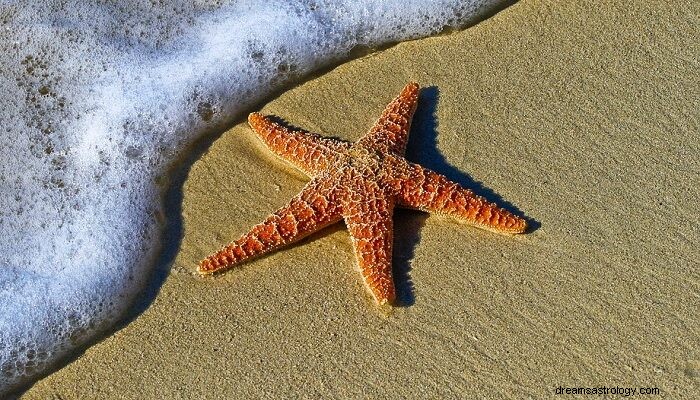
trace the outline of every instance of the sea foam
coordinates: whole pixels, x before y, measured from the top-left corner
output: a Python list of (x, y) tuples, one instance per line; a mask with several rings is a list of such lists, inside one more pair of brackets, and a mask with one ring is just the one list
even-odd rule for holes
[(282, 85), (297, 80), (324, 65), (347, 58), (350, 51), (435, 34), (447, 28), (461, 28), (500, 4), (498, 0), (236, 1), (160, 1), (132, 0), (113, 2), (3, 0), (0, 7), (0, 230), (0, 396), (36, 379), (56, 361), (117, 321), (147, 281), (160, 247), (162, 177), (182, 150), (210, 127), (229, 123), (245, 109)]

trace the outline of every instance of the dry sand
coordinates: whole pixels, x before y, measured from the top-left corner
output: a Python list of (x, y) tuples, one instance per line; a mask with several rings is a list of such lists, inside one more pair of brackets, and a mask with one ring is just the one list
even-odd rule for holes
[(533, 233), (517, 237), (502, 236), (415, 212), (397, 211), (395, 263), (403, 306), (388, 314), (377, 311), (357, 272), (349, 238), (342, 225), (213, 280), (192, 275), (197, 261), (249, 228), (296, 193), (306, 178), (272, 156), (243, 122), (224, 133), (192, 167), (183, 190), (184, 236), (173, 266), (152, 305), (135, 320), (29, 390), (25, 399), (258, 398), (555, 398), (555, 387), (659, 387), (664, 398), (692, 398), (700, 392), (699, 257), (700, 220), (697, 211), (700, 183), (698, 2), (670, 5), (659, 2), (532, 2), (522, 2), (463, 32), (403, 44), (341, 66), (272, 100), (262, 110), (306, 129), (351, 140), (359, 137), (407, 80), (418, 80), (424, 87), (407, 156), (507, 205), (511, 204), (540, 225)]

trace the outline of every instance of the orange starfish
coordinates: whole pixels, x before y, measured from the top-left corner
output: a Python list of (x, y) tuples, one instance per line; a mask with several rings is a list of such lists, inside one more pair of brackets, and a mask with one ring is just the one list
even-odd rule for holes
[(364, 282), (379, 304), (392, 303), (395, 299), (395, 289), (392, 274), (393, 210), (395, 206), (443, 214), (479, 227), (502, 233), (523, 233), (527, 226), (526, 221), (449, 180), (444, 176), (408, 161), (404, 158), (411, 122), (418, 101), (419, 85), (411, 81), (387, 107), (368, 133), (354, 144), (302, 131), (292, 131), (271, 121), (259, 113), (249, 114), (249, 124), (272, 151), (312, 177), (311, 181), (288, 203), (240, 238), (202, 261), (199, 266), (199, 273), (208, 274), (225, 270), (239, 263), (296, 241), (314, 232), (343, 219), (347, 225)]

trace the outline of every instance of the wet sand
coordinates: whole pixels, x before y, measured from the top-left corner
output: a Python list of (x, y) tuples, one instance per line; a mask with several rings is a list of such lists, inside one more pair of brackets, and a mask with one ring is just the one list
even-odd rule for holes
[(340, 223), (297, 244), (213, 279), (195, 276), (196, 262), (243, 232), (295, 195), (308, 179), (271, 155), (243, 121), (223, 134), (192, 167), (183, 188), (182, 219), (184, 234), (175, 261), (153, 304), (127, 326), (92, 347), (67, 366), (39, 382), (24, 395), (25, 399), (121, 398), (554, 398), (556, 387), (658, 387), (663, 398), (692, 398), (700, 391), (699, 252), (700, 144), (698, 106), (698, 4), (690, 1), (681, 6), (614, 1), (520, 2), (466, 31), (403, 44), (342, 65), (271, 100), (262, 110), (305, 129), (350, 140), (359, 138), (406, 82), (414, 79), (424, 86), (406, 156), (531, 219), (536, 229), (525, 236), (503, 236), (414, 211), (396, 212), (394, 262), (401, 305), (390, 312), (377, 309), (360, 281), (347, 231)]

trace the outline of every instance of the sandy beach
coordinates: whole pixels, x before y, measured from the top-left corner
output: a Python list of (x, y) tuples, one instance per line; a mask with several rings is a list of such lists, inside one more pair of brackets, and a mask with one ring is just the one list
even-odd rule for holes
[(700, 393), (700, 271), (700, 219), (696, 211), (700, 190), (700, 156), (698, 2), (681, 3), (604, 1), (560, 2), (521, 2), (464, 31), (401, 44), (339, 66), (264, 103), (260, 112), (279, 116), (293, 126), (352, 141), (360, 137), (407, 81), (416, 80), (423, 88), (406, 156), (529, 218), (535, 229), (524, 236), (499, 235), (419, 212), (400, 210), (395, 213), (394, 262), (400, 305), (389, 311), (377, 309), (358, 275), (349, 235), (341, 223), (294, 245), (215, 278), (201, 278), (194, 273), (198, 261), (240, 235), (296, 194), (308, 179), (269, 152), (243, 120), (221, 135), (191, 167), (182, 189), (181, 217), (183, 234), (178, 252), (155, 299), (137, 318), (28, 390), (22, 399), (415, 398), (552, 398), (560, 388), (658, 388), (658, 394), (643, 398), (691, 399)]

